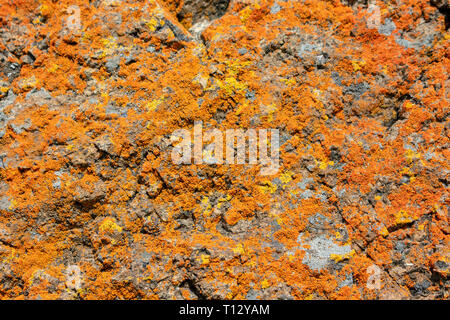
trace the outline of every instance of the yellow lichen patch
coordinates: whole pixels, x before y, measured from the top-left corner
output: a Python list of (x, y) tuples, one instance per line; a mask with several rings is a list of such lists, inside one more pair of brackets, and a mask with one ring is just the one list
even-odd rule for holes
[(218, 84), (219, 82), (219, 87), (224, 90), (226, 94), (230, 96), (230, 95), (235, 94), (235, 93), (244, 91), (247, 87), (245, 83), (239, 82), (236, 78), (232, 77), (228, 77), (223, 81), (225, 82), (219, 81)]
[(389, 234), (389, 232), (387, 228), (386, 227), (382, 227), (379, 231), (379, 234), (384, 237), (387, 237)]
[(319, 167), (321, 170), (325, 170), (326, 169), (330, 166), (333, 166), (334, 165), (334, 161), (330, 161), (326, 162), (325, 161), (321, 161), (320, 163), (319, 161)]
[[(211, 203), (209, 203), (209, 198), (205, 196), (202, 200), (201, 203), (201, 204), (203, 208), (202, 215), (207, 216), (209, 216), (211, 214), (213, 209)], [(217, 207), (220, 208), (220, 207), (221, 206)]]
[(241, 254), (240, 255), (244, 254), (245, 251), (243, 246), (242, 244), (238, 244), (234, 249), (233, 247), (233, 252), (237, 254)]
[(101, 52), (100, 58), (104, 58), (105, 57), (113, 54), (119, 47), (118, 43), (117, 45), (117, 40), (113, 37), (109, 37), (107, 38), (101, 39), (101, 43), (103, 47), (102, 54)]
[(292, 182), (293, 176), (293, 172), (290, 171), (286, 171), (281, 174), (280, 179), (283, 184), (286, 184), (290, 182), (291, 180)]
[(265, 181), (264, 184), (265, 185), (259, 186), (259, 190), (263, 193), (275, 193), (277, 190), (277, 186), (275, 185), (270, 181)]
[(412, 110), (415, 106), (414, 104), (409, 101), (408, 100), (405, 104), (405, 109), (408, 111)]
[(13, 210), (17, 205), (17, 201), (14, 199), (13, 198), (10, 202), (10, 205), (8, 209), (11, 210)]
[(114, 218), (106, 217), (101, 223), (99, 227), (99, 231), (101, 232), (110, 233), (116, 233), (114, 232), (121, 233), (122, 231), (122, 227), (119, 226), (116, 222)]
[(405, 157), (406, 157), (408, 162), (410, 163), (417, 159), (420, 159), (421, 157), (421, 153), (413, 151), (414, 150), (408, 149), (407, 150), (405, 153)]
[(210, 255), (207, 255), (203, 254), (200, 256), (200, 260), (202, 264), (209, 264), (210, 262)]
[(59, 69), (59, 65), (55, 63), (53, 63), (48, 69), (48, 70), (50, 73), (54, 73)]
[(396, 225), (401, 225), (411, 223), (415, 221), (415, 218), (408, 213), (408, 212), (404, 210), (400, 210), (400, 211), (396, 213), (395, 217), (395, 221)]
[(249, 104), (247, 101), (245, 102), (241, 105), (239, 105), (235, 112), (236, 115), (238, 116), (242, 114), (249, 106)]
[(245, 8), (239, 13), (241, 21), (244, 23), (248, 20), (252, 12), (252, 10), (250, 6), (249, 6)]
[(330, 255), (330, 259), (334, 260), (336, 263), (340, 262), (344, 260), (350, 259), (354, 254), (355, 256), (355, 251), (353, 248), (351, 251), (345, 254), (332, 254)]
[(42, 4), (40, 7), (40, 15), (41, 13), (42, 17), (47, 18), (52, 14), (52, 9), (49, 5), (45, 4)]
[(282, 82), (289, 86), (292, 86), (296, 84), (297, 83), (295, 79), (296, 78), (291, 78), (289, 79), (281, 79)]
[(352, 61), (352, 66), (354, 71), (357, 72), (355, 71), (360, 71), (366, 64), (367, 63), (363, 60), (359, 61)]
[(152, 18), (148, 21), (145, 23), (148, 28), (151, 32), (154, 32), (159, 25), (159, 21), (155, 18), (154, 17)]
[(5, 86), (5, 87), (0, 86), (0, 97), (4, 97), (8, 92), (10, 88)]
[(263, 279), (261, 282), (261, 288), (264, 289), (271, 287), (270, 286), (270, 284), (268, 280), (267, 279)]
[(146, 109), (150, 112), (156, 110), (158, 106), (162, 104), (164, 101), (165, 100), (164, 97), (160, 97), (162, 98), (159, 98), (147, 103), (146, 105)]

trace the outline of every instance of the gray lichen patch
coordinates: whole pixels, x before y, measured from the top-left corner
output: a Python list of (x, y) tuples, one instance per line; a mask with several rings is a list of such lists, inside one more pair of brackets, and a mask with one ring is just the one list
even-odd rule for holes
[(8, 197), (7, 196), (4, 196), (0, 197), (0, 210), (9, 210), (12, 204), (11, 203)]
[(344, 256), (350, 254), (352, 249), (350, 245), (341, 246), (335, 243), (330, 239), (325, 236), (321, 235), (310, 240), (303, 240), (304, 234), (302, 233), (298, 236), (297, 241), (306, 253), (302, 261), (305, 264), (311, 268), (311, 269), (319, 271), (326, 268), (327, 265), (331, 262), (331, 258), (333, 255), (340, 256)]

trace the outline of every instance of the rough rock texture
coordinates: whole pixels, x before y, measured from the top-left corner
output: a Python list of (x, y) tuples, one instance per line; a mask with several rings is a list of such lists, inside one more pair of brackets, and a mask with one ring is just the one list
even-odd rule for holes
[[(73, 0), (65, 1), (0, 0), (0, 299), (212, 299), (449, 299), (449, 130), (450, 44), (448, 0), (376, 0), (374, 8), (368, 1), (310, 0), (217, 0), (201, 1)], [(234, 128), (279, 128), (281, 167), (275, 176), (260, 176), (258, 165), (175, 165), (170, 158), (172, 133), (179, 128), (191, 129), (198, 119), (206, 126), (224, 130)]]

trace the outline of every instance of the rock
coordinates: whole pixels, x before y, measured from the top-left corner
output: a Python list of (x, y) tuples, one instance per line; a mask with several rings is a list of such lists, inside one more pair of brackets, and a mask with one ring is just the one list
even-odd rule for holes
[(111, 155), (116, 155), (114, 151), (114, 146), (109, 136), (101, 136), (95, 140), (94, 144), (97, 148), (99, 151), (104, 152)]
[(74, 166), (79, 166), (83, 167), (94, 164), (96, 159), (98, 159), (100, 155), (94, 145), (84, 145), (80, 148), (76, 150), (75, 150), (71, 153), (68, 156), (69, 159)]
[[(260, 0), (75, 1), (70, 9), (65, 2), (44, 0), (18, 6), (3, 0), (0, 22), (0, 299), (438, 299), (449, 300), (448, 217), (448, 98), (448, 0), (392, 2), (357, 0), (328, 1)], [(273, 161), (273, 172), (264, 171), (264, 153)], [(231, 155), (245, 155), (242, 161), (232, 161)], [(182, 164), (174, 159), (177, 153), (183, 155)]]
[(120, 60), (121, 60), (119, 56), (115, 56), (109, 59), (108, 59), (105, 65), (106, 69), (110, 74), (114, 73), (118, 69), (120, 64)]
[(73, 197), (74, 201), (80, 204), (84, 207), (90, 207), (96, 203), (100, 201), (106, 197), (106, 187), (103, 182), (98, 182), (93, 184), (93, 186), (89, 189), (83, 188), (79, 186), (75, 186), (75, 188), (73, 191)]
[(10, 209), (12, 205), (8, 197), (6, 196), (2, 196), (0, 199), (0, 210), (10, 210)]
[(442, 10), (448, 9), (449, 7), (449, 1), (447, 0), (431, 0), (431, 3), (437, 7), (438, 8)]

